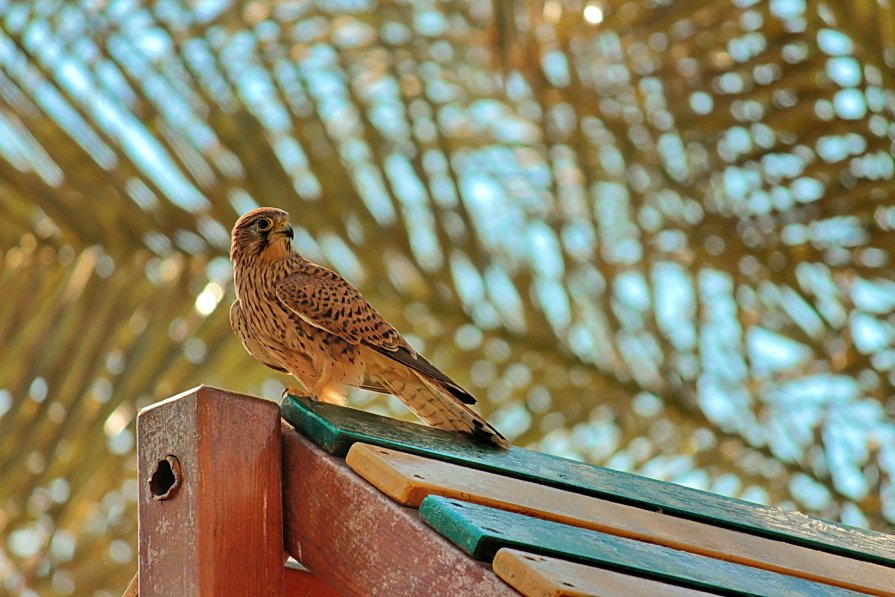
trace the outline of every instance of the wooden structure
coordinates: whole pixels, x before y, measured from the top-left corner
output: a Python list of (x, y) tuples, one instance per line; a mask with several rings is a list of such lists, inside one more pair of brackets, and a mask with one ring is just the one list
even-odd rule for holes
[[(521, 449), (502, 450), (469, 437), (289, 396), (280, 408), (269, 402), (203, 386), (143, 410), (138, 419), (139, 480), (139, 594), (143, 597), (178, 595), (517, 595), (839, 595), (895, 595), (895, 537)], [(307, 570), (284, 563), (284, 550)]]

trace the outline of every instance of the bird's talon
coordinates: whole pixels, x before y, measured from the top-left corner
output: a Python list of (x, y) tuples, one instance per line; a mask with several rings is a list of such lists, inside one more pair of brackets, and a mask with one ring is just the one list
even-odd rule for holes
[(281, 400), (283, 400), (289, 395), (297, 397), (307, 397), (304, 392), (304, 390), (294, 387), (285, 387), (281, 394)]

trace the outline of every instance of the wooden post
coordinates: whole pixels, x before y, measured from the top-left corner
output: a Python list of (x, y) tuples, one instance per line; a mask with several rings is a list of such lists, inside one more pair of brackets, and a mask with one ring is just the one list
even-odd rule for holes
[(139, 597), (200, 596), (281, 596), (283, 592), (283, 563), (280, 422), (278, 404), (203, 386), (145, 408), (138, 416), (139, 546)]

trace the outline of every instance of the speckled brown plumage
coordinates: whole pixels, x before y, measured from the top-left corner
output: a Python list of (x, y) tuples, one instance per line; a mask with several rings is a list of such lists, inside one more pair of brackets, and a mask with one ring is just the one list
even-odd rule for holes
[(361, 293), (335, 272), (306, 260), (291, 247), (293, 234), (287, 212), (274, 208), (258, 208), (239, 218), (232, 231), (231, 255), (237, 299), (230, 308), (230, 324), (248, 352), (267, 366), (290, 374), (298, 380), (304, 393), (317, 400), (343, 402), (346, 385), (394, 394), (424, 421), (432, 426), (479, 435), (505, 448), (509, 445), (506, 439), (466, 405), (476, 401), (469, 393), (413, 350), (401, 336), (363, 297)]

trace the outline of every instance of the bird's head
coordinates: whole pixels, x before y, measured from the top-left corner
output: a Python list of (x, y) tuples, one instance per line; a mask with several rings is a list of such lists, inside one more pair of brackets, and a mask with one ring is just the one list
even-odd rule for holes
[(294, 233), (289, 221), (289, 214), (284, 210), (268, 207), (263, 207), (248, 212), (239, 218), (233, 228), (231, 236), (231, 260), (235, 261), (241, 258), (254, 257), (269, 261), (276, 261), (286, 256), (290, 250)]

